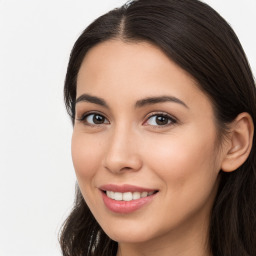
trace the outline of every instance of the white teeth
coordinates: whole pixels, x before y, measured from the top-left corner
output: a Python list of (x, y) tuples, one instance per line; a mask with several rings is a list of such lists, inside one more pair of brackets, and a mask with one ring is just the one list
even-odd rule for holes
[(133, 198), (133, 196), (131, 192), (125, 192), (127, 193), (123, 193), (123, 198), (122, 196), (123, 200), (124, 201), (131, 201)]
[(123, 198), (123, 194), (119, 192), (115, 192), (114, 195), (114, 200), (121, 201)]
[(142, 198), (147, 196), (149, 194), (146, 192), (142, 192), (141, 195)]
[(137, 192), (133, 192), (132, 197), (133, 201), (134, 200), (141, 198), (141, 193)]
[(113, 200), (115, 197), (115, 193), (112, 191), (110, 191), (110, 196)]
[(119, 201), (129, 201), (138, 199), (146, 197), (152, 195), (154, 193), (153, 191), (149, 192), (128, 192), (122, 193), (120, 192), (106, 191), (106, 196), (110, 198)]
[(108, 197), (112, 199), (116, 198), (115, 197), (115, 193), (112, 191), (106, 191)]

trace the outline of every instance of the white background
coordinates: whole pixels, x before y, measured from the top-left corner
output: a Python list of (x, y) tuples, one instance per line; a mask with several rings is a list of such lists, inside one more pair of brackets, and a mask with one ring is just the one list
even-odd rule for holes
[[(86, 26), (93, 20), (107, 11), (124, 3), (124, 0), (46, 0), (42, 1), (30, 0), (0, 0), (0, 256), (61, 256), (57, 238), (59, 229), (72, 206), (74, 195), (75, 180), (70, 151), (70, 143), (72, 131), (71, 123), (65, 111), (63, 100), (63, 85), (69, 54), (75, 40)], [(231, 25), (239, 37), (250, 62), (254, 75), (256, 74), (256, 0), (207, 0), (206, 2), (216, 9)]]

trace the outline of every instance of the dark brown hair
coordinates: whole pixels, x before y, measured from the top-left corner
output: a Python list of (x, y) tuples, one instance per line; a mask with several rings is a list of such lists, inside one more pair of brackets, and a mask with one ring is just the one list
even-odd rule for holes
[[(239, 113), (247, 112), (251, 115), (255, 127), (256, 113), (256, 92), (254, 80), (247, 59), (238, 39), (233, 30), (222, 17), (209, 6), (197, 0), (135, 0), (100, 17), (85, 29), (76, 42), (71, 53), (66, 76), (64, 91), (66, 108), (74, 124), (77, 75), (84, 57), (89, 50), (100, 42), (112, 39), (117, 39), (129, 42), (147, 41), (159, 47), (169, 58), (194, 77), (200, 89), (211, 99), (214, 109), (218, 128), (221, 135), (227, 130), (228, 124), (236, 118)], [(244, 164), (235, 171), (230, 173), (220, 172), (220, 182), (217, 195), (212, 210), (210, 224), (209, 243), (211, 251), (215, 256), (256, 256), (256, 144), (254, 135), (252, 149), (248, 158)], [(107, 236), (93, 217), (77, 187), (75, 204), (73, 209), (63, 226), (60, 239), (61, 248), (64, 256), (105, 256), (116, 255), (118, 244)]]

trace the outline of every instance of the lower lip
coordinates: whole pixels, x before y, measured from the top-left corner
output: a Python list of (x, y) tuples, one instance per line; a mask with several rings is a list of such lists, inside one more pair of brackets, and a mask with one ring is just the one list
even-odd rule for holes
[(121, 214), (124, 214), (131, 213), (139, 209), (147, 204), (152, 201), (156, 194), (153, 194), (149, 196), (142, 198), (134, 200), (128, 201), (118, 201), (110, 198), (103, 192), (102, 191), (103, 200), (107, 208), (113, 212)]

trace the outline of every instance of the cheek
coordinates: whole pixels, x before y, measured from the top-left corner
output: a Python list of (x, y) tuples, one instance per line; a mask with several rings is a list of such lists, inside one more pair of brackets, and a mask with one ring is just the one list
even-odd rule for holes
[(101, 144), (94, 139), (94, 140), (90, 139), (90, 136), (86, 136), (77, 132), (74, 131), (72, 138), (71, 150), (72, 154), (72, 158), (74, 167), (78, 181), (79, 185), (82, 185), (81, 182), (86, 183), (91, 182), (97, 170), (100, 163), (99, 158), (100, 158), (101, 150)]
[(174, 136), (170, 139), (166, 139), (158, 140), (158, 143), (154, 143), (154, 152), (148, 153), (148, 162), (150, 169), (154, 170), (163, 182), (166, 187), (166, 191), (170, 192), (170, 191), (178, 197), (184, 196), (189, 198), (192, 193), (198, 194), (207, 192), (210, 193), (210, 189), (213, 188), (217, 178), (218, 172), (218, 168), (215, 163), (215, 159), (216, 155), (214, 147), (214, 136), (203, 137), (196, 133), (192, 137), (190, 132), (190, 136), (182, 135), (184, 136)]
[(162, 191), (163, 195), (160, 203), (163, 214), (166, 221), (166, 228), (175, 227), (192, 216), (200, 216), (204, 218), (209, 215), (217, 190), (218, 183), (217, 182), (218, 173), (217, 168), (213, 165), (214, 153), (214, 148), (212, 147), (212, 143), (206, 144), (202, 141), (194, 140), (196, 141), (190, 140), (190, 143), (184, 136), (181, 138), (174, 138), (167, 143), (166, 140), (160, 141), (155, 144), (154, 152), (151, 152), (148, 162), (149, 168), (155, 172), (162, 182)]

